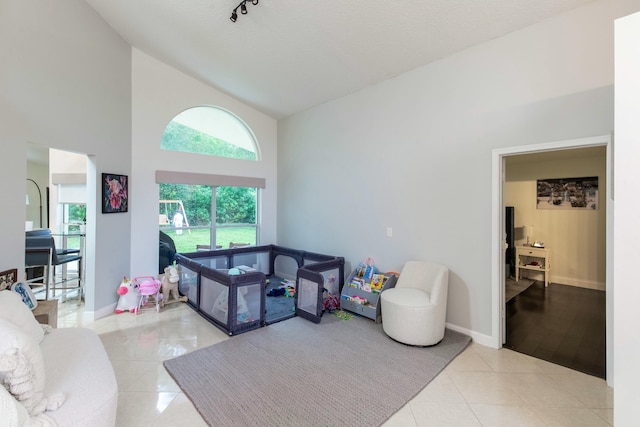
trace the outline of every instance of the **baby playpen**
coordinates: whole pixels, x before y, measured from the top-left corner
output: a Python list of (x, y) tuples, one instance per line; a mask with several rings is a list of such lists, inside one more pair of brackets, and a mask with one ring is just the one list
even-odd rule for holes
[[(177, 254), (175, 259), (180, 266), (179, 292), (188, 298), (187, 303), (202, 316), (230, 335), (241, 333), (298, 315), (319, 323), (323, 310), (323, 298), (330, 295), (339, 297), (344, 281), (344, 258), (271, 245), (263, 245)], [(265, 296), (269, 290), (283, 287), (282, 282), (295, 286), (295, 298)]]

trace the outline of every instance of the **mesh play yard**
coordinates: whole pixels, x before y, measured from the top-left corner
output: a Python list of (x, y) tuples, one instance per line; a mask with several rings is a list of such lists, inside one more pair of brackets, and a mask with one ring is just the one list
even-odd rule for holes
[(176, 254), (176, 260), (180, 267), (179, 292), (188, 298), (187, 303), (202, 316), (230, 335), (238, 334), (299, 315), (315, 322), (319, 322), (327, 300), (338, 299), (344, 283), (344, 258), (274, 245), (263, 245)]

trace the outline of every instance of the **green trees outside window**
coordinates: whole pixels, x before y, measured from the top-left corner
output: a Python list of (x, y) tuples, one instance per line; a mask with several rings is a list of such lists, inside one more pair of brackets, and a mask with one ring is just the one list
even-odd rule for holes
[[(242, 187), (212, 187), (201, 185), (197, 186), (177, 184), (160, 184), (160, 202), (159, 210), (161, 217), (168, 222), (161, 221), (160, 228), (173, 238), (179, 252), (191, 252), (196, 250), (198, 246), (211, 246), (211, 242), (215, 241), (216, 245), (227, 249), (231, 242), (257, 244), (257, 189)], [(177, 228), (174, 220), (176, 213), (180, 213), (183, 227)], [(215, 207), (215, 221), (211, 210)], [(181, 207), (178, 202), (183, 202)], [(215, 193), (215, 204), (213, 198)]]
[[(241, 187), (213, 187), (202, 185), (160, 184), (160, 218), (159, 227), (172, 237), (179, 252), (191, 252), (200, 247), (229, 247), (230, 242), (257, 244), (257, 189)], [(259, 161), (258, 145), (252, 132), (246, 124), (232, 113), (222, 108), (210, 106), (198, 106), (186, 110), (176, 115), (166, 127), (160, 145), (160, 149), (253, 161)]]

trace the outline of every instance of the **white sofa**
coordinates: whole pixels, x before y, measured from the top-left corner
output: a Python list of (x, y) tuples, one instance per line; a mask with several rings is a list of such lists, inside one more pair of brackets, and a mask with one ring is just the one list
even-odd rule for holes
[(23, 304), (17, 293), (10, 291), (0, 291), (0, 380), (4, 386), (0, 386), (0, 409), (2, 426), (114, 426), (116, 421), (118, 390), (114, 372), (101, 340), (94, 331), (84, 328), (68, 328), (52, 329), (47, 326), (39, 325), (28, 308)]

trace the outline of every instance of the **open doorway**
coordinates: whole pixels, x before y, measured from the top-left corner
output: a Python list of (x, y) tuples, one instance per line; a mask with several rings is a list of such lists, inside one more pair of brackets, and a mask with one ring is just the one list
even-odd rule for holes
[[(85, 298), (88, 287), (92, 287), (94, 282), (87, 274), (87, 251), (86, 238), (88, 217), (87, 210), (91, 203), (95, 204), (95, 192), (88, 191), (87, 172), (90, 167), (87, 155), (58, 150), (32, 143), (27, 143), (27, 179), (33, 179), (43, 195), (41, 201), (37, 204), (42, 212), (42, 220), (34, 218), (36, 212), (27, 205), (27, 215), (25, 229), (28, 239), (45, 232), (55, 252), (45, 267), (40, 267), (45, 274), (30, 283), (34, 289), (37, 298), (43, 302), (42, 306), (57, 306), (57, 324), (63, 325), (66, 317), (70, 316), (75, 317), (83, 315)], [(27, 268), (27, 279), (34, 270)], [(95, 206), (91, 206), (90, 212), (95, 212)]]
[[(598, 137), (494, 150), (493, 157), (494, 186), (493, 191), (494, 224), (493, 255), (493, 286), (495, 302), (493, 316), (493, 335), (497, 348), (504, 346), (507, 337), (506, 320), (507, 313), (505, 301), (506, 297), (505, 283), (509, 276), (509, 270), (505, 268), (506, 259), (505, 242), (506, 205), (510, 204), (505, 195), (509, 159), (515, 159), (519, 157), (521, 162), (543, 161), (554, 153), (560, 158), (556, 161), (561, 163), (563, 154), (570, 158), (581, 152), (572, 150), (590, 150), (599, 147), (606, 152), (604, 180), (602, 190), (606, 195), (600, 205), (604, 219), (603, 234), (597, 236), (603, 243), (605, 253), (601, 268), (605, 272), (599, 277), (606, 292), (606, 347), (607, 361), (609, 365), (612, 356), (611, 335), (612, 303), (611, 274), (612, 214), (611, 171), (609, 159), (611, 149), (609, 136)], [(532, 225), (536, 221), (540, 221), (540, 227), (535, 227), (537, 236), (533, 236), (532, 240), (540, 240), (549, 239), (549, 243), (554, 242), (555, 235), (553, 231), (545, 236), (544, 232), (550, 227), (550, 216), (535, 211), (535, 194), (532, 202), (535, 217), (515, 217), (515, 245), (523, 245), (526, 237), (523, 233), (524, 226)], [(575, 257), (569, 260), (562, 254), (555, 254), (551, 258), (551, 263), (557, 257), (563, 265), (551, 265), (553, 278), (555, 273), (563, 281), (571, 276), (568, 272), (572, 269), (575, 276), (576, 267), (568, 265), (576, 261)], [(546, 288), (543, 281), (533, 275), (533, 283), (541, 287), (543, 293)], [(558, 240), (555, 245), (560, 248), (565, 242)], [(529, 183), (535, 193), (536, 183)], [(538, 178), (554, 178), (554, 176), (542, 176)], [(573, 286), (580, 283), (568, 283)], [(608, 365), (607, 372), (611, 372)]]
[(512, 224), (512, 230), (505, 229), (513, 238), (505, 260), (515, 267), (507, 274), (505, 282), (505, 347), (541, 359), (601, 378), (605, 378), (606, 322), (606, 210), (602, 206), (606, 196), (606, 146), (598, 146), (505, 156), (503, 199), (505, 204), (506, 224)]

